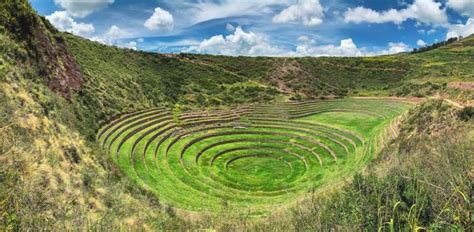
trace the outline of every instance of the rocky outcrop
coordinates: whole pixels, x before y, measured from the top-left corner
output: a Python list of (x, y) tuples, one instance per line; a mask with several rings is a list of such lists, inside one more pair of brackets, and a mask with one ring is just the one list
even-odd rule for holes
[(25, 61), (35, 68), (39, 76), (43, 77), (45, 82), (51, 90), (70, 100), (73, 93), (80, 90), (84, 79), (74, 58), (68, 50), (67, 45), (62, 36), (47, 20), (37, 15), (26, 0), (13, 0), (0, 2), (0, 32), (5, 35), (10, 37), (23, 45), (27, 52), (27, 57)]

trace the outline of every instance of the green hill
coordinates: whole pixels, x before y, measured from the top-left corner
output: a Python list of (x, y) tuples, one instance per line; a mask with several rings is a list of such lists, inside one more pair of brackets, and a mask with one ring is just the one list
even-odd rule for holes
[[(473, 159), (472, 106), (473, 92), (470, 84), (474, 79), (474, 35), (450, 45), (422, 53), (360, 58), (310, 58), (231, 57), (188, 54), (161, 54), (142, 52), (107, 46), (56, 30), (42, 17), (37, 15), (26, 0), (12, 0), (0, 2), (0, 135), (0, 230), (73, 230), (80, 229), (103, 230), (132, 229), (157, 230), (188, 230), (207, 229), (230, 230), (350, 230), (354, 228), (408, 230), (417, 228), (467, 230), (472, 226), (472, 173)], [(123, 171), (122, 167), (116, 163), (95, 139), (101, 127), (125, 113), (159, 107), (170, 111), (169, 119), (180, 126), (187, 121), (179, 119), (183, 112), (210, 110), (228, 111), (236, 107), (285, 104), (289, 101), (313, 101), (336, 97), (419, 97), (434, 98), (414, 107), (393, 126), (398, 136), (371, 152), (373, 159), (364, 161), (359, 174), (342, 175), (335, 188), (318, 194), (307, 192), (299, 203), (285, 205), (282, 210), (263, 217), (257, 217), (224, 207), (218, 214), (203, 212), (198, 214), (181, 210), (157, 197), (152, 190), (143, 189)], [(343, 117), (336, 114), (331, 117), (322, 115), (318, 120), (332, 122)], [(352, 124), (340, 122), (340, 129), (350, 130)], [(359, 126), (364, 121), (345, 119)], [(291, 122), (301, 127), (303, 120)], [(384, 112), (382, 107), (375, 112)]]

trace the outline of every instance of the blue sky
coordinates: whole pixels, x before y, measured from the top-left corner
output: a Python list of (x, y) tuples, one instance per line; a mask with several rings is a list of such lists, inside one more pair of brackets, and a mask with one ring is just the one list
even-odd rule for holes
[(274, 56), (364, 56), (388, 54), (402, 52), (454, 36), (465, 36), (474, 33), (474, 0), (276, 0), (146, 0), (29, 0), (34, 8), (57, 28), (101, 43), (134, 49), (170, 53), (188, 52), (213, 54), (259, 56), (263, 55)]

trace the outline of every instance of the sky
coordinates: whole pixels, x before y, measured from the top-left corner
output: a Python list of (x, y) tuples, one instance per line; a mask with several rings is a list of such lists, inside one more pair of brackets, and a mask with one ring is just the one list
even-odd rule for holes
[(30, 0), (33, 7), (40, 14), (46, 17), (58, 30), (65, 31), (105, 44), (132, 49), (164, 53), (195, 53), (240, 56), (367, 56), (391, 54), (407, 51), (452, 37), (467, 36), (474, 33), (474, 0)]

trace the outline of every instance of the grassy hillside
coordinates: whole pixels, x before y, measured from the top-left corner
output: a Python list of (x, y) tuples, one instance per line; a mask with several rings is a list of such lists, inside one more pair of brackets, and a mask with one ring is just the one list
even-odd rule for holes
[[(53, 66), (68, 60), (71, 55), (61, 42), (64, 36), (53, 29), (50, 25), (34, 14), (27, 1), (1, 1), (0, 6), (0, 168), (0, 230), (71, 230), (79, 228), (101, 229), (105, 227), (112, 230), (126, 226), (132, 228), (138, 224), (158, 228), (180, 224), (179, 220), (169, 216), (156, 198), (148, 196), (125, 179), (119, 178), (114, 169), (94, 142), (87, 138), (87, 132), (94, 133), (93, 124), (88, 121), (81, 121), (81, 109), (93, 110), (76, 101), (77, 88), (57, 88), (54, 80), (62, 80), (65, 66)], [(76, 84), (76, 82), (60, 81), (63, 83)]]
[(248, 77), (225, 71), (220, 68), (197, 64), (173, 56), (127, 50), (107, 46), (96, 43), (71, 35), (64, 35), (68, 44), (78, 63), (86, 79), (84, 86), (77, 94), (75, 99), (79, 108), (76, 112), (84, 122), (88, 122), (83, 130), (94, 129), (86, 133), (93, 138), (97, 129), (111, 116), (122, 112), (152, 106), (165, 105), (172, 108), (181, 105), (189, 107), (197, 106), (201, 107), (227, 105), (257, 102), (273, 101), (278, 95), (278, 90), (254, 81)]
[(362, 96), (373, 95), (410, 96), (425, 96), (439, 94), (446, 95), (461, 101), (466, 101), (473, 98), (472, 91), (464, 91), (457, 89), (448, 89), (449, 83), (456, 82), (470, 82), (474, 81), (472, 63), (474, 62), (473, 51), (474, 34), (450, 45), (422, 53), (387, 56), (354, 58), (260, 58), (232, 57), (197, 55), (186, 54), (181, 56), (198, 63), (203, 63), (224, 68), (226, 70), (258, 80), (294, 95), (300, 95), (312, 98), (321, 96), (334, 95), (353, 95)]
[(86, 80), (83, 87), (75, 96), (79, 107), (86, 106), (86, 109), (79, 109), (75, 112), (81, 117), (81, 121), (89, 121), (83, 130), (93, 127), (93, 131), (87, 132), (90, 136), (112, 115), (148, 106), (167, 105), (173, 108), (176, 104), (188, 107), (224, 106), (246, 103), (279, 101), (283, 99), (299, 100), (340, 96), (412, 96), (421, 97), (437, 95), (447, 96), (462, 102), (466, 102), (474, 97), (472, 91), (448, 88), (450, 82), (470, 82), (474, 80), (472, 66), (466, 64), (474, 62), (472, 46), (468, 44), (473, 40), (473, 36), (449, 46), (424, 53), (409, 55), (351, 58), (277, 58), (255, 57), (231, 57), (187, 54), (175, 55), (165, 55), (121, 49), (103, 45), (68, 34), (63, 35)]
[[(121, 173), (95, 141), (98, 129), (117, 114), (163, 105), (174, 113), (190, 109), (216, 106), (224, 108), (234, 105), (263, 102), (277, 102), (289, 99), (322, 98), (337, 96), (432, 96), (437, 95), (461, 102), (472, 100), (472, 89), (459, 89), (451, 82), (473, 82), (474, 36), (442, 48), (418, 54), (364, 58), (267, 58), (229, 57), (185, 54), (179, 55), (166, 55), (133, 51), (102, 45), (68, 34), (58, 32), (44, 19), (33, 11), (26, 0), (12, 0), (0, 2), (0, 135), (0, 230), (71, 230), (84, 228), (101, 230), (136, 229), (175, 230), (216, 228), (220, 230), (237, 229), (311, 229), (386, 228), (389, 224), (401, 229), (419, 227), (468, 229), (472, 198), (468, 197), (472, 184), (472, 169), (472, 108), (455, 108), (439, 101), (430, 102), (415, 108), (402, 124), (401, 134), (368, 170), (374, 174), (358, 176), (353, 184), (348, 185), (335, 195), (329, 193), (315, 198), (308, 194), (311, 204), (306, 202), (267, 218), (259, 219), (237, 215), (232, 210), (224, 211), (219, 215), (197, 215), (180, 216), (172, 206), (160, 202), (159, 198), (139, 188)], [(441, 187), (444, 191), (431, 191), (433, 186)], [(392, 212), (396, 204), (396, 217)], [(434, 201), (429, 206), (426, 199)]]

